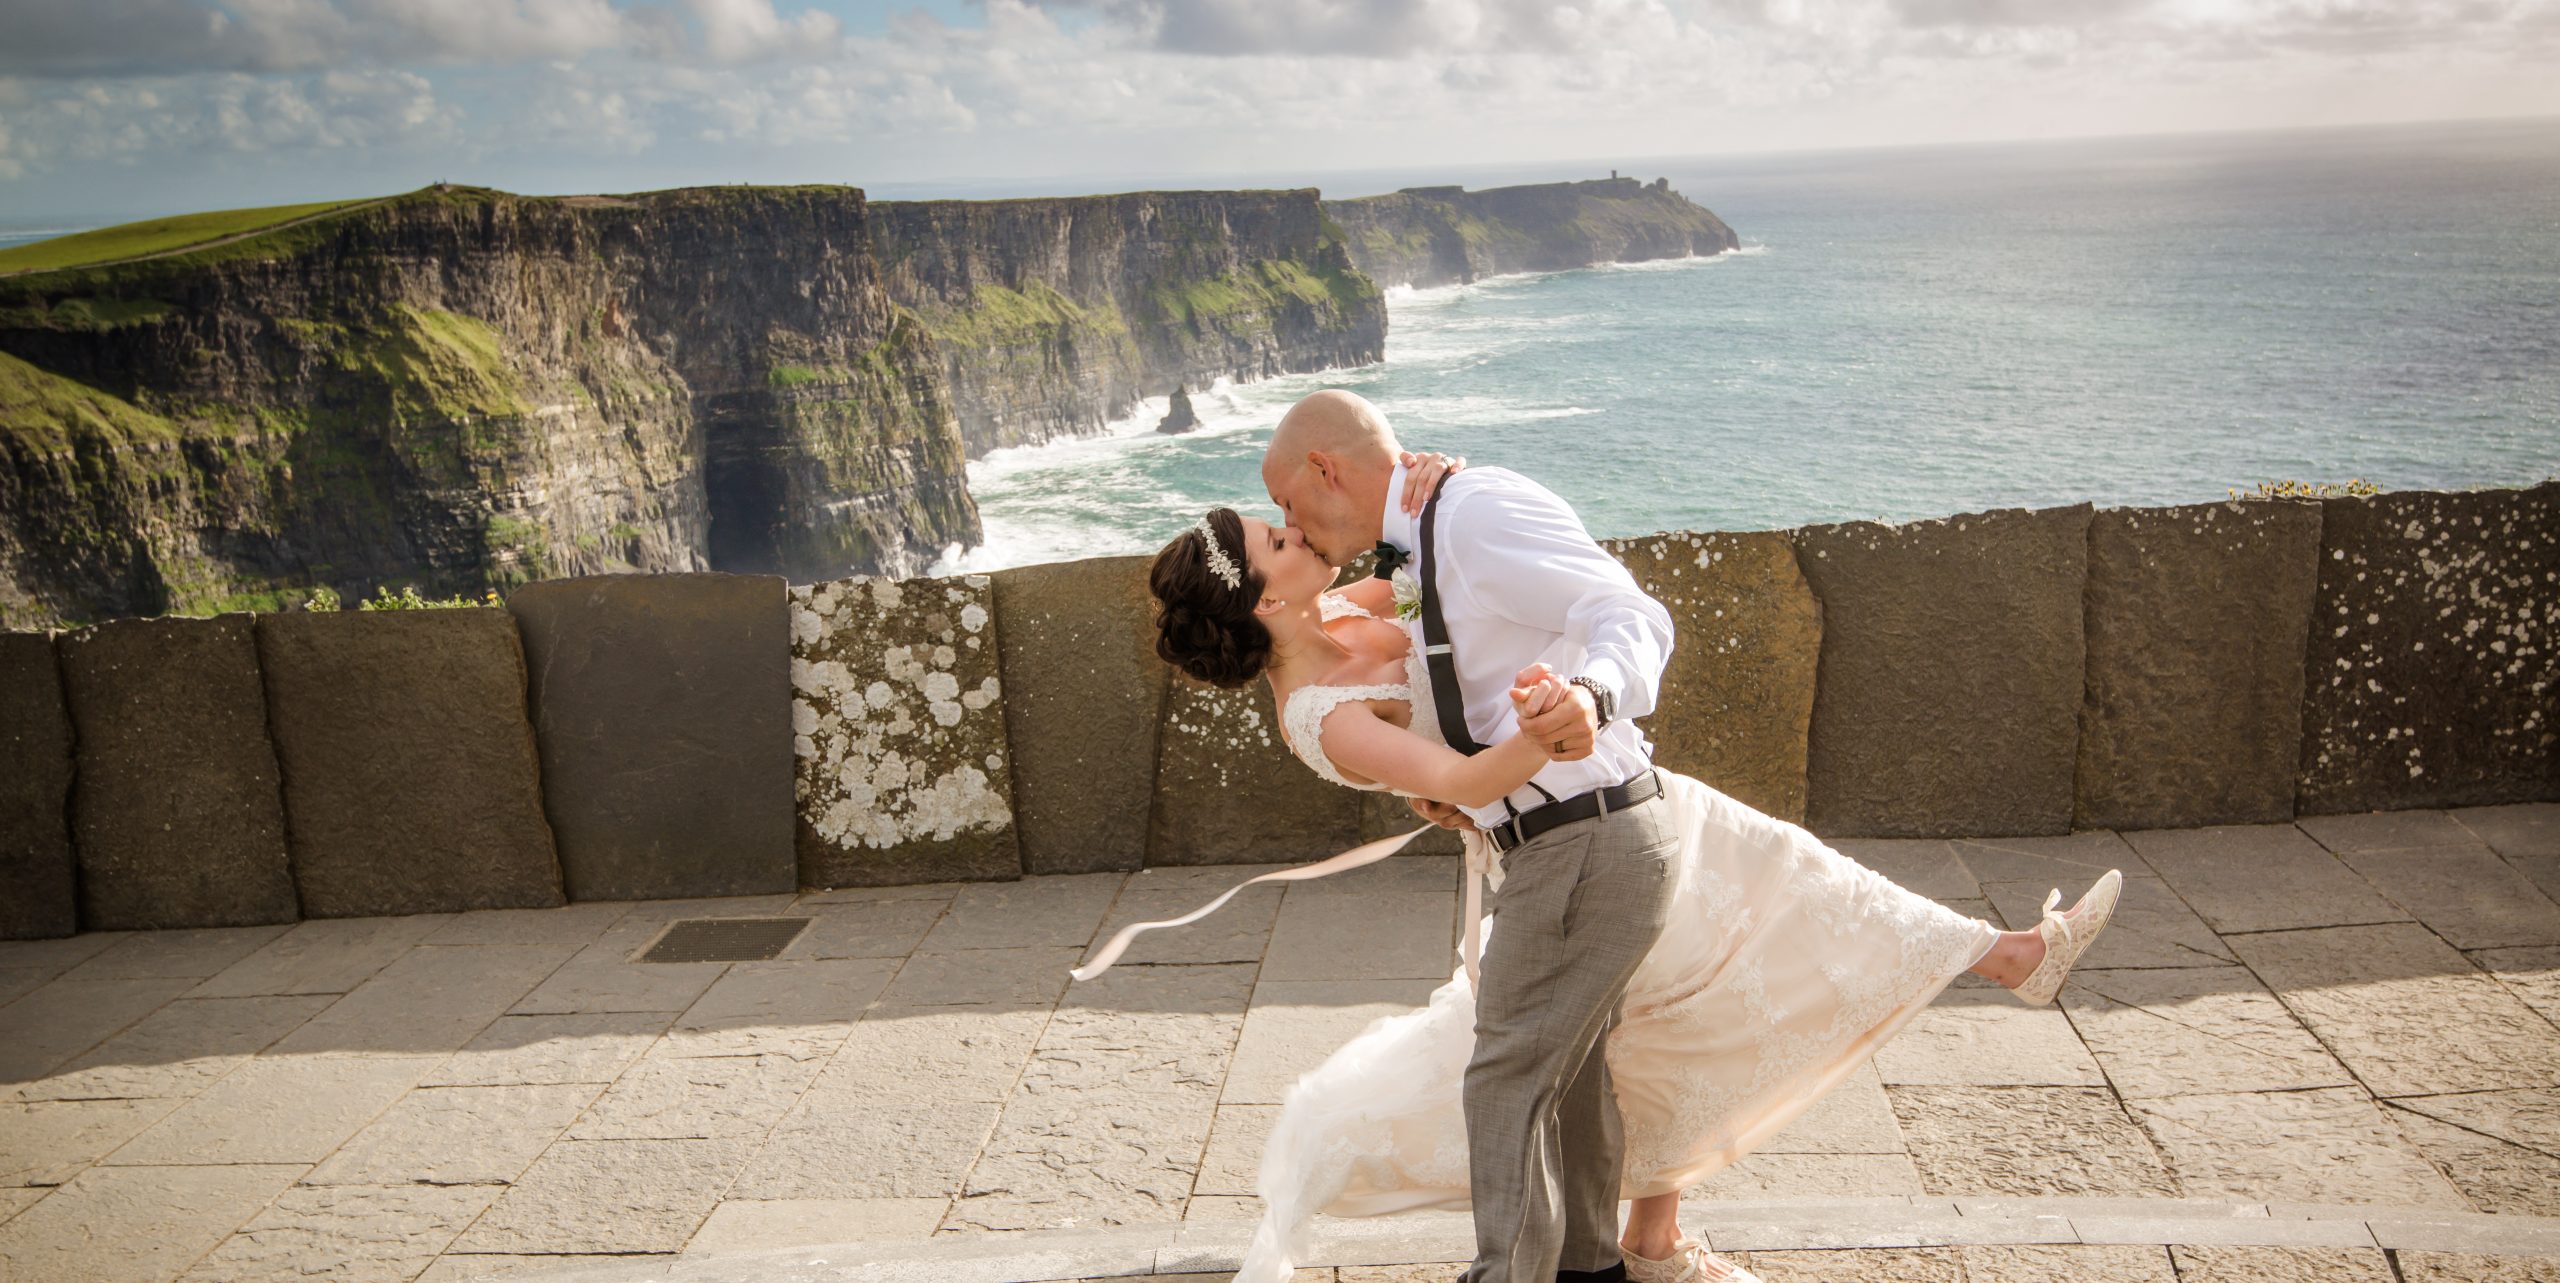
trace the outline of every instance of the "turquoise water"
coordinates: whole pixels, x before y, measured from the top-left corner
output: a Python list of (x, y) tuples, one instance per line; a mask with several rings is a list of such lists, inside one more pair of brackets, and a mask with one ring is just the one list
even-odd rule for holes
[(2364, 478), (2395, 488), (2528, 484), (2560, 473), (2560, 121), (2530, 123), (1657, 162), (1675, 187), (1731, 222), (1747, 249), (1714, 259), (1526, 276), (1392, 295), (1386, 359), (1376, 366), (1222, 389), (1201, 401), (1204, 429), (1175, 439), (1151, 433), (1160, 402), (1102, 437), (999, 452), (971, 467), (989, 541), (945, 565), (982, 568), (1151, 549), (1214, 503), (1267, 511), (1256, 468), (1276, 414), (1308, 389), (1349, 386), (1382, 405), (1406, 442), (1533, 474), (1567, 497), (1603, 537), (1671, 528), (1754, 529), (1854, 518), (1911, 519), (1998, 506), (2167, 504), (2215, 499), (2263, 480)]

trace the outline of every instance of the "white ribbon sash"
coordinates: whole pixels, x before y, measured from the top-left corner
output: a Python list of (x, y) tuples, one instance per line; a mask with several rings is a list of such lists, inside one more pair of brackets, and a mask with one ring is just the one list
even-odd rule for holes
[[(1395, 854), (1417, 837), (1436, 826), (1424, 825), (1407, 833), (1366, 843), (1321, 861), (1264, 874), (1240, 883), (1196, 910), (1174, 919), (1130, 924), (1115, 934), (1087, 964), (1070, 972), (1075, 981), (1088, 981), (1104, 973), (1118, 960), (1136, 937), (1153, 930), (1189, 925), (1219, 910), (1244, 889), (1259, 884), (1314, 880), (1371, 864)], [(1466, 914), (1467, 930), (1462, 953), (1471, 979), (1476, 975), (1480, 944), (1477, 924), (1481, 905), (1481, 870), (1474, 852), (1482, 836), (1468, 830), (1469, 868)]]

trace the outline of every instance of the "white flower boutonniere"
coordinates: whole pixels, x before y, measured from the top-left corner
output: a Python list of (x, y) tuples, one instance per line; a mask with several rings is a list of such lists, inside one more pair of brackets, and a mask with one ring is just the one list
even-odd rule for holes
[(1408, 621), (1419, 618), (1421, 593), (1419, 584), (1407, 570), (1398, 567), (1390, 577), (1397, 618)]

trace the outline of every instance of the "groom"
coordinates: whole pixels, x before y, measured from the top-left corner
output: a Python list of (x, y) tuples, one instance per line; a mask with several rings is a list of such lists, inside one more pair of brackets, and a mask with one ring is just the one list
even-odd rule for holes
[[(1464, 1086), (1477, 1252), (1464, 1283), (1548, 1283), (1548, 1279), (1624, 1279), (1616, 1228), (1622, 1165), (1620, 1121), (1602, 1047), (1630, 978), (1664, 926), (1676, 840), (1637, 718), (1652, 711), (1672, 642), (1671, 619), (1589, 535), (1562, 499), (1505, 469), (1475, 468), (1447, 478), (1420, 519), (1400, 511), (1405, 477), (1394, 435), (1374, 405), (1354, 394), (1331, 389), (1302, 399), (1280, 420), (1262, 466), (1268, 493), (1319, 554), (1338, 567), (1375, 546), (1386, 564), (1409, 558), (1424, 593), (1416, 645), (1426, 649), (1443, 738), (1464, 753), (1515, 733), (1536, 737), (1553, 759), (1524, 789), (1496, 805), (1465, 810), (1417, 799), (1415, 810), (1447, 827), (1470, 821), (1501, 851), (1506, 876), (1493, 906), (1500, 924), (1482, 960), (1475, 1043)], [(1538, 663), (1552, 670), (1516, 714), (1510, 691)]]

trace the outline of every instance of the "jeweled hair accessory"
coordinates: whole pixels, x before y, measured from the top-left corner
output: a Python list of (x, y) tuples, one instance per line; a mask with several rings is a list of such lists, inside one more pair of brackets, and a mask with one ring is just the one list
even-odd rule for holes
[(1205, 559), (1210, 570), (1232, 591), (1241, 588), (1242, 576), (1240, 570), (1224, 549), (1220, 539), (1205, 514), (1194, 527), (1203, 540)]

